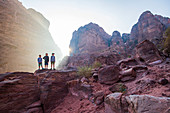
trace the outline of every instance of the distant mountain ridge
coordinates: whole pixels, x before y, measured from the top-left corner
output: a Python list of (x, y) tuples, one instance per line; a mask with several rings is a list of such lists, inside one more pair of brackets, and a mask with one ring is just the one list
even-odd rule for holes
[(139, 18), (138, 22), (132, 27), (131, 32), (132, 33), (122, 33), (122, 37), (119, 31), (114, 31), (111, 36), (105, 32), (103, 28), (102, 29), (99, 25), (92, 23), (90, 23), (84, 26), (85, 27), (81, 27), (76, 31), (74, 32), (72, 38), (70, 42), (70, 47), (72, 51), (71, 50), (70, 55), (84, 53), (90, 53), (92, 52), (104, 50), (108, 48), (112, 48), (113, 49), (119, 53), (124, 55), (131, 54), (133, 49), (134, 49), (137, 44), (147, 39), (151, 41), (158, 46), (162, 44), (163, 39), (163, 35), (165, 31), (170, 25), (170, 18), (166, 17), (163, 17), (159, 15), (154, 15), (149, 11), (144, 11)]

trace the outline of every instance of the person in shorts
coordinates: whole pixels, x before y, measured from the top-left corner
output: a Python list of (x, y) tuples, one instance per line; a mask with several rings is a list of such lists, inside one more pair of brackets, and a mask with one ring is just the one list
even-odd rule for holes
[(39, 69), (40, 71), (40, 66), (43, 70), (42, 61), (41, 55), (40, 54), (37, 60), (38, 62)]
[(48, 69), (49, 58), (48, 53), (45, 54), (47, 55), (43, 57), (43, 58), (45, 62), (45, 68)]
[(52, 53), (51, 60), (51, 70), (53, 68), (55, 71), (55, 58), (54, 53)]

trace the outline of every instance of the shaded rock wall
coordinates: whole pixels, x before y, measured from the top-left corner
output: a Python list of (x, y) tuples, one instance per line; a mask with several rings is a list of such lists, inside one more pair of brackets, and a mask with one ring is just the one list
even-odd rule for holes
[(18, 0), (0, 0), (0, 54), (1, 52), (0, 59), (0, 73), (4, 72), (19, 71), (26, 71), (33, 72), (37, 67), (37, 58), (39, 54), (43, 55), (47, 52), (51, 54), (52, 52), (56, 53), (57, 58), (61, 58), (61, 52), (60, 50), (54, 42), (48, 30), (49, 25), (49, 21), (39, 13), (32, 9), (28, 9), (28, 10), (24, 7), (22, 5)]
[(1, 90), (0, 97), (0, 112), (3, 113), (20, 113), (25, 111), (26, 109), (26, 107), (39, 100), (39, 98), (40, 92), (37, 83), (38, 85), (38, 78), (35, 76), (33, 76), (33, 73), (16, 72), (14, 73), (1, 74), (0, 77), (0, 92)]
[(110, 65), (117, 64), (115, 63), (121, 59), (120, 55), (116, 52), (112, 52), (114, 51), (107, 49), (109, 50), (102, 51), (101, 53), (99, 52), (90, 53), (82, 54), (78, 54), (68, 57), (67, 62), (65, 66), (72, 67), (78, 67), (87, 66), (91, 66), (93, 65), (95, 61), (102, 63), (100, 64)]

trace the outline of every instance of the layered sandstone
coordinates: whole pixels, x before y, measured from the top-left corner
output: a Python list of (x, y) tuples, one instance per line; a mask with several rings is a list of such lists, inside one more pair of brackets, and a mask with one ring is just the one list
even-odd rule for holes
[(108, 47), (108, 40), (110, 37), (111, 36), (107, 34), (103, 29), (104, 28), (102, 28), (96, 24), (92, 23), (89, 23), (89, 24), (79, 28), (78, 30), (74, 32), (72, 38), (70, 42), (70, 46), (69, 46), (71, 50), (71, 55), (79, 53), (89, 53), (93, 52), (100, 51)]
[(49, 25), (49, 21), (41, 14), (32, 9), (28, 9), (28, 10), (17, 0), (0, 0), (0, 54), (1, 52), (0, 59), (0, 72), (23, 71), (27, 71), (32, 72), (37, 68), (37, 64), (36, 60), (39, 54), (43, 55), (47, 52), (51, 54), (53, 51), (59, 57), (57, 58), (61, 57), (61, 53), (60, 50), (54, 42), (49, 31), (48, 32)]

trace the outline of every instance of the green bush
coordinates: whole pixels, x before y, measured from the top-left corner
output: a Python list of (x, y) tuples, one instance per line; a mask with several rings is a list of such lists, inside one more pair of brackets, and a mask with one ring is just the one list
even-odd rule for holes
[(166, 38), (164, 44), (164, 49), (166, 53), (170, 55), (170, 27), (166, 29), (168, 30), (165, 31), (165, 36)]
[(118, 92), (125, 93), (127, 92), (127, 88), (124, 84), (120, 83), (118, 83), (116, 88)]
[(83, 66), (85, 67), (78, 67), (78, 72), (76, 73), (80, 76), (89, 78), (92, 74), (91, 75), (92, 68), (87, 66)]
[(102, 66), (103, 65), (99, 62), (97, 61), (95, 61), (92, 66), (92, 68), (98, 68)]

